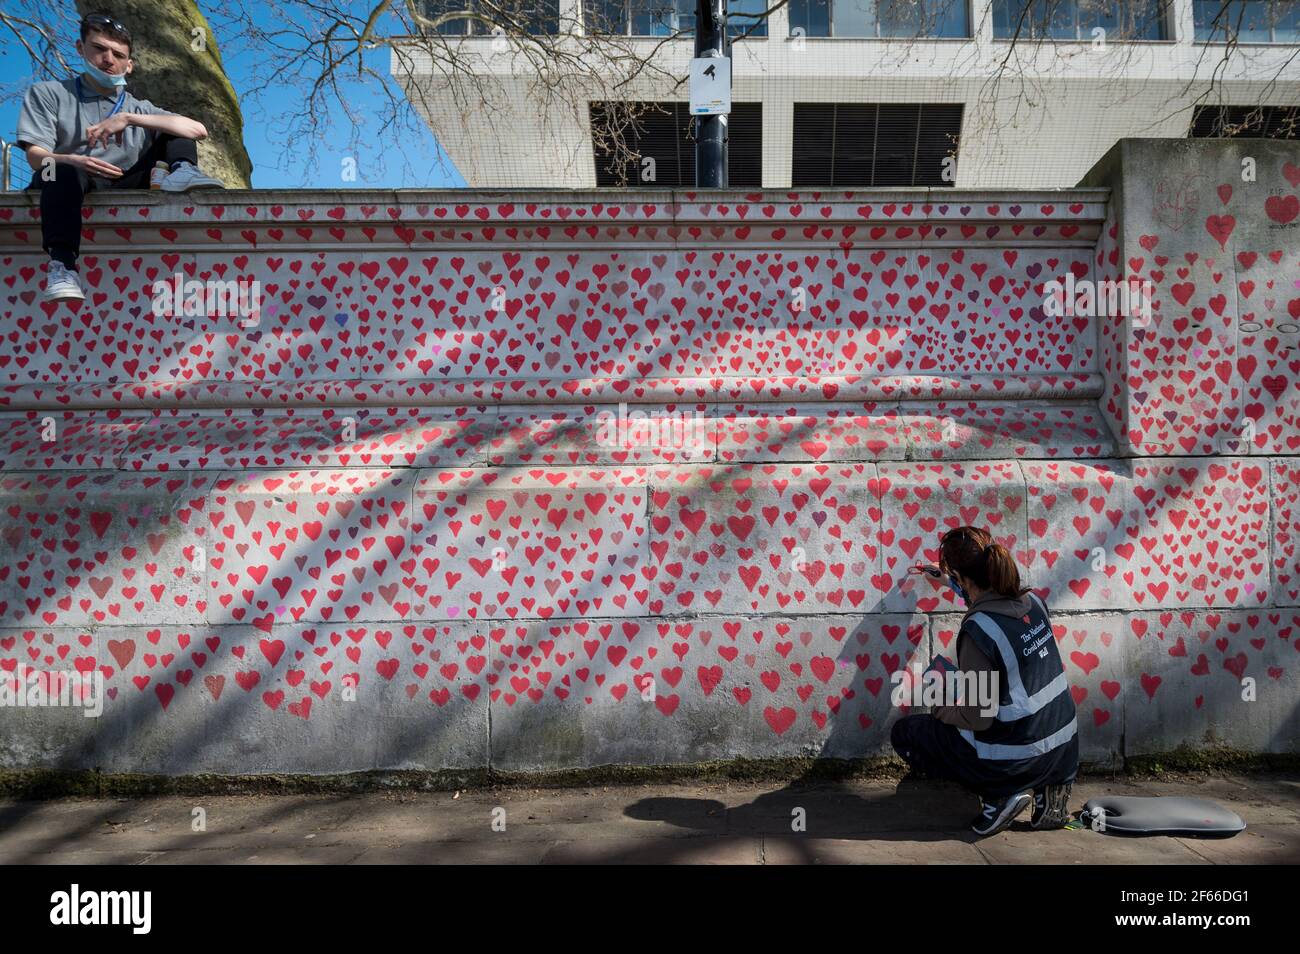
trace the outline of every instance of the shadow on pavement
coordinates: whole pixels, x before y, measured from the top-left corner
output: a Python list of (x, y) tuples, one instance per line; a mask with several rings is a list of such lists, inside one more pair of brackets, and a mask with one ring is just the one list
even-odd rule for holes
[[(645, 839), (604, 848), (595, 844), (568, 846), (564, 854), (587, 863), (649, 863), (715, 861), (723, 863), (767, 860), (776, 854), (783, 863), (813, 863), (829, 860), (821, 850), (829, 842), (881, 843), (881, 861), (891, 854), (886, 843), (932, 843), (940, 850), (946, 842), (953, 860), (980, 860), (972, 847), (979, 839), (968, 828), (978, 806), (975, 798), (954, 784), (911, 774), (900, 781), (892, 792), (869, 798), (841, 783), (822, 779), (798, 779), (775, 791), (762, 793), (746, 804), (730, 807), (717, 799), (668, 796), (643, 798), (628, 805), (623, 814), (631, 819), (664, 823), (692, 833)], [(1012, 827), (1028, 826), (1024, 819)]]

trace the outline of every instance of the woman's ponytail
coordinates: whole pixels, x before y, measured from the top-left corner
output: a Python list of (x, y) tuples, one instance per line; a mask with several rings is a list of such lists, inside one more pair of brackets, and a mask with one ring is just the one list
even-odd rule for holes
[(966, 526), (947, 531), (940, 544), (942, 561), (949, 571), (959, 573), (979, 586), (1005, 597), (1017, 597), (1023, 592), (1018, 568), (1012, 555), (1005, 547), (994, 540), (986, 529)]
[(1021, 591), (1019, 571), (1013, 556), (1005, 547), (993, 541), (984, 550), (988, 581), (988, 588), (1005, 597), (1017, 597)]

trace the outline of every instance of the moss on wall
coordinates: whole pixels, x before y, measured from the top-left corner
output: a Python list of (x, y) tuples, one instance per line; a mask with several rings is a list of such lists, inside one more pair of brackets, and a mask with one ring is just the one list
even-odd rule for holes
[[(906, 774), (906, 765), (896, 758), (851, 760), (823, 759), (742, 759), (674, 765), (612, 765), (548, 772), (502, 772), (487, 768), (429, 771), (377, 771), (330, 775), (278, 774), (236, 776), (224, 775), (159, 776), (48, 769), (0, 770), (0, 796), (34, 799), (65, 797), (144, 797), (170, 795), (233, 794), (272, 794), (293, 795), (383, 791), (388, 790), (446, 791), (518, 787), (555, 788), (618, 785), (726, 782), (818, 782), (863, 779), (900, 779)], [(1300, 755), (1178, 749), (1168, 754), (1130, 759), (1119, 772), (1082, 765), (1082, 777), (1188, 775), (1204, 775), (1216, 773), (1300, 772)]]

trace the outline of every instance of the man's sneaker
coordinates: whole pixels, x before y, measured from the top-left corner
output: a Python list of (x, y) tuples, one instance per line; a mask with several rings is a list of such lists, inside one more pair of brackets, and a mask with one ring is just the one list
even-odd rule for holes
[(994, 834), (1009, 826), (1013, 819), (1033, 802), (1032, 792), (1021, 792), (1004, 799), (991, 802), (985, 800), (981, 797), (981, 811), (972, 822), (971, 826), (976, 835), (985, 836)]
[(64, 300), (84, 300), (85, 294), (80, 284), (78, 274), (75, 270), (67, 268), (63, 263), (56, 260), (50, 260), (48, 267), (47, 278), (42, 300), (46, 302)]
[(160, 189), (171, 192), (184, 192), (194, 189), (225, 189), (224, 183), (203, 173), (195, 166), (188, 162), (182, 162), (177, 168), (162, 179)]
[(1033, 794), (1034, 804), (1030, 823), (1032, 828), (1039, 830), (1051, 830), (1063, 828), (1069, 821), (1068, 801), (1073, 787), (1068, 782), (1061, 785), (1051, 785), (1035, 790)]

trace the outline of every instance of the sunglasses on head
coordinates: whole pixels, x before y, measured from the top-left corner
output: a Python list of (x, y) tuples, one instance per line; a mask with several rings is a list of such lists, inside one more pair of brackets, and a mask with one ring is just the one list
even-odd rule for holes
[(84, 18), (83, 25), (119, 34), (124, 39), (130, 39), (129, 31), (122, 23), (105, 14), (91, 14)]

